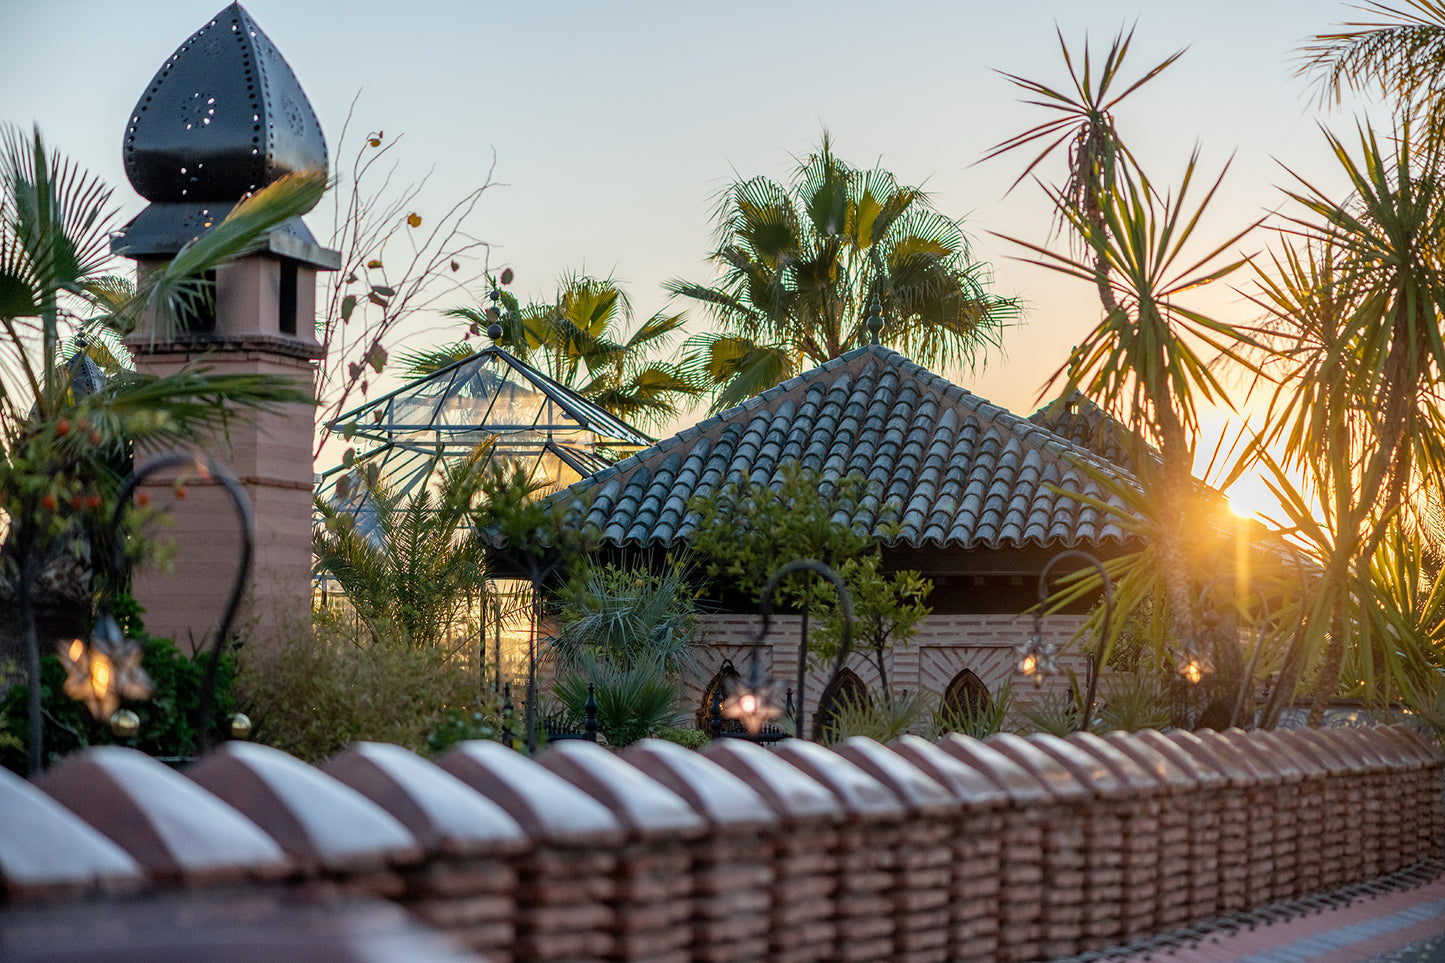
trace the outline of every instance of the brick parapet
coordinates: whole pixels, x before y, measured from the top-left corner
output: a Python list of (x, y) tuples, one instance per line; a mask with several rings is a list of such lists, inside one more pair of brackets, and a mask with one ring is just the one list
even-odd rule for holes
[(698, 753), (647, 741), (618, 756), (590, 744), (549, 749), (535, 761), (491, 743), (465, 743), (434, 763), (393, 747), (359, 745), (319, 770), (264, 746), (222, 746), (180, 774), (130, 749), (92, 749), (65, 761), (31, 784), (0, 774), (0, 802), (11, 816), (0, 825), (0, 929), (38, 904), (123, 908), (137, 887), (166, 895), (286, 891), (348, 905), (382, 897), (482, 959), (764, 960), (768, 959), (1027, 960), (1079, 953), (1241, 908), (1326, 890), (1442, 855), (1444, 756), (1404, 728), (1320, 732), (1083, 735), (901, 741), (888, 747), (855, 738), (832, 750), (799, 742), (773, 750), (725, 739)]

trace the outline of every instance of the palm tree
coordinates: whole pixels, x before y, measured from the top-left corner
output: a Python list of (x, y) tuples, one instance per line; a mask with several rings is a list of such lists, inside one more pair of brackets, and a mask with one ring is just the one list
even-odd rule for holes
[(1159, 450), (1159, 470), (1142, 472), (1141, 479), (1156, 492), (1157, 573), (1164, 579), (1170, 619), (1186, 665), (1193, 660), (1196, 634), (1192, 583), (1198, 580), (1190, 549), (1195, 534), (1190, 517), (1195, 501), (1192, 473), (1199, 430), (1198, 404), (1229, 399), (1200, 345), (1249, 368), (1241, 350), (1253, 342), (1243, 331), (1193, 310), (1179, 300), (1184, 293), (1233, 272), (1245, 262), (1225, 255), (1252, 226), (1199, 255), (1188, 254), (1196, 227), (1224, 176), (1222, 172), (1194, 203), (1189, 197), (1198, 167), (1197, 150), (1187, 163), (1176, 196), (1154, 185), (1125, 145), (1115, 125), (1113, 112), (1124, 98), (1167, 68), (1181, 54), (1175, 53), (1127, 84), (1121, 76), (1133, 31), (1117, 34), (1097, 70), (1088, 45), (1077, 59), (1059, 37), (1073, 90), (1060, 90), (1013, 75), (1005, 75), (1054, 116), (993, 148), (988, 157), (1025, 148), (1040, 150), (1021, 175), (1021, 181), (1061, 147), (1067, 149), (1069, 165), (1063, 188), (1047, 190), (1059, 217), (1077, 247), (1077, 254), (1060, 253), (1038, 244), (1013, 239), (1036, 255), (1038, 263), (1096, 286), (1104, 315), (1051, 380), (1063, 383), (1061, 396), (1080, 390)]
[(671, 293), (705, 304), (720, 329), (688, 338), (689, 369), (717, 392), (712, 410), (724, 409), (788, 378), (810, 364), (820, 364), (866, 342), (865, 313), (874, 298), (880, 301), (885, 322), (879, 339), (931, 367), (973, 361), (1019, 314), (1019, 303), (986, 292), (987, 267), (972, 260), (960, 224), (935, 210), (922, 190), (900, 184), (887, 170), (854, 170), (835, 154), (826, 131), (818, 149), (802, 161), (787, 185), (759, 176), (734, 183), (721, 195), (716, 214), (718, 247), (710, 257), (722, 273), (712, 287), (675, 278), (665, 285)]
[(402, 499), (379, 484), (369, 487), (363, 525), (351, 511), (317, 497), (314, 504), (321, 521), (313, 533), (313, 548), (317, 569), (334, 577), (374, 640), (396, 638), (415, 648), (430, 648), (446, 642), (457, 625), (466, 625), (472, 600), (486, 595), (483, 545), (468, 523), (479, 505), (487, 475), (487, 448), (482, 445), (465, 458), (445, 463), (437, 486), (423, 488)]
[[(109, 237), (119, 227), (106, 185), (44, 145), (41, 135), (8, 128), (0, 136), (0, 434), (0, 491), (9, 523), (0, 560), (0, 578), (18, 610), (30, 679), (38, 679), (39, 658), (32, 590), (43, 565), (69, 545), (93, 535), (113, 511), (129, 444), (163, 446), (188, 442), (223, 424), (236, 407), (262, 407), (308, 398), (310, 392), (288, 380), (258, 375), (215, 376), (191, 367), (165, 377), (118, 372), (100, 390), (78, 391), (70, 376), (84, 367), (65, 364), (60, 348), (65, 334), (92, 322), (125, 333), (144, 315), (172, 320), (211, 292), (204, 273), (223, 260), (249, 252), (268, 230), (311, 209), (325, 190), (324, 171), (284, 178), (238, 204), (221, 224), (186, 246), (134, 291), (107, 273)], [(31, 685), (31, 765), (40, 763), (39, 688)], [(96, 551), (91, 565), (103, 565), (109, 554)]]
[[(625, 293), (612, 278), (598, 279), (573, 272), (560, 277), (555, 298), (522, 306), (511, 293), (494, 289), (491, 305), (450, 309), (446, 315), (468, 323), (473, 334), (483, 333), (495, 322), (502, 330), (495, 343), (622, 419), (642, 423), (660, 423), (678, 414), (680, 405), (700, 392), (679, 366), (655, 358), (686, 320), (685, 314), (656, 313), (625, 338), (622, 332), (632, 321), (632, 308)], [(432, 351), (413, 354), (403, 358), (413, 375), (422, 376), (471, 354), (469, 344), (463, 342)]]
[(1288, 469), (1308, 477), (1311, 491), (1298, 492), (1280, 481), (1296, 524), (1326, 561), (1321, 589), (1307, 629), (1323, 656), (1311, 719), (1317, 723), (1335, 692), (1347, 653), (1368, 641), (1360, 606), (1373, 606), (1372, 569), (1382, 547), (1407, 517), (1438, 494), (1445, 463), (1445, 409), (1440, 402), (1445, 379), (1445, 189), (1438, 176), (1442, 149), (1434, 137), (1417, 139), (1404, 119), (1383, 146), (1372, 131), (1362, 128), (1356, 151), (1331, 134), (1325, 135), (1350, 184), (1350, 194), (1341, 201), (1306, 183), (1288, 195), (1303, 209), (1285, 235), (1289, 243), (1262, 275), (1262, 302), (1270, 311), (1281, 339), (1274, 350), (1280, 384), (1272, 400), (1268, 431), (1260, 441), (1281, 450), (1279, 480)]
[(1431, 137), (1445, 129), (1445, 4), (1437, 0), (1405, 0), (1402, 8), (1371, 2), (1359, 8), (1382, 19), (1343, 23), (1337, 31), (1313, 35), (1304, 45), (1298, 73), (1317, 77), (1322, 101), (1339, 103), (1345, 91), (1379, 92), (1394, 101), (1399, 115), (1423, 120)]

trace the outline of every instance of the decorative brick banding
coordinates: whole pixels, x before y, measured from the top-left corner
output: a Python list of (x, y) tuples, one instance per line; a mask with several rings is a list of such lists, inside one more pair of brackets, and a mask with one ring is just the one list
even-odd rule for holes
[[(129, 913), (138, 887), (187, 916), (191, 907), (322, 900), (328, 906), (373, 906), (379, 897), (406, 911), (415, 926), (449, 936), (461, 952), (486, 960), (795, 960), (1026, 961), (1078, 954), (1276, 901), (1317, 894), (1445, 857), (1444, 756), (1412, 732), (1395, 727), (1370, 730), (1085, 735), (901, 740), (891, 747), (853, 738), (832, 749), (792, 741), (771, 751), (739, 740), (718, 740), (699, 753), (648, 740), (618, 755), (587, 742), (562, 743), (533, 760), (494, 743), (464, 743), (433, 763), (393, 746), (357, 745), (319, 770), (267, 747), (233, 744), (217, 749), (182, 774), (129, 749), (87, 749), (30, 784), (0, 775), (1, 934), (24, 930), (27, 945), (45, 945), (47, 920), (116, 917)], [(118, 938), (140, 941), (144, 933), (117, 925)]]

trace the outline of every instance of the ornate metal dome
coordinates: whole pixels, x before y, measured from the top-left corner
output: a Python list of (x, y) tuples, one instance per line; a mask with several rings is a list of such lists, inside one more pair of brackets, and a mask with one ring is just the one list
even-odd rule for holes
[[(181, 45), (160, 68), (131, 113), (122, 151), (127, 175), (137, 192), (153, 203), (132, 222), (113, 247), (131, 257), (167, 256), (220, 220), (240, 198), (292, 172), (327, 167), (327, 150), (320, 124), (292, 69), (240, 3), (231, 3)], [(298, 220), (277, 232), (274, 252), (327, 267), (335, 265)]]

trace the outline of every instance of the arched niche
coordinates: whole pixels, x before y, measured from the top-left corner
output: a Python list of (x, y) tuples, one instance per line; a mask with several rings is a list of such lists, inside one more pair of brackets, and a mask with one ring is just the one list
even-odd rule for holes
[(695, 713), (698, 728), (710, 732), (712, 708), (715, 700), (719, 701), (727, 698), (728, 693), (727, 688), (730, 681), (739, 678), (740, 674), (729, 658), (725, 660), (704, 689), (702, 698)]
[(865, 682), (850, 668), (844, 667), (824, 691), (813, 716), (812, 737), (814, 741), (829, 741), (826, 737), (835, 726), (842, 706), (848, 703), (858, 703), (871, 704), (871, 697)]
[(976, 674), (968, 669), (963, 669), (954, 676), (945, 690), (940, 707), (943, 718), (950, 721), (969, 719), (977, 719), (985, 715), (992, 707), (992, 699), (988, 688)]

